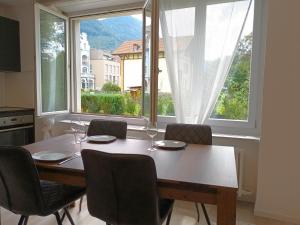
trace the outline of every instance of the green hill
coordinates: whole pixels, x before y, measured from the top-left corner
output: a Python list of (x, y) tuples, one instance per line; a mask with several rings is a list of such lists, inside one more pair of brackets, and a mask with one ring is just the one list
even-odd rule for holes
[(95, 20), (84, 20), (80, 22), (80, 31), (86, 33), (87, 33), (89, 42), (92, 48), (102, 49), (112, 51), (116, 49), (121, 44), (125, 41), (129, 40), (133, 40), (142, 39), (142, 21), (130, 16), (123, 16), (119, 17), (115, 17), (101, 20), (93, 19)]

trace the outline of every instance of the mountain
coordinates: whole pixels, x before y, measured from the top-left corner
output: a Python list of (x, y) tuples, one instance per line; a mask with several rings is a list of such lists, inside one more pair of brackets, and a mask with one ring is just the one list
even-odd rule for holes
[(112, 51), (121, 45), (124, 41), (142, 39), (142, 21), (130, 16), (123, 16), (119, 17), (108, 18), (101, 20), (93, 19), (95, 20), (84, 20), (80, 22), (80, 31), (86, 33), (87, 33), (89, 43), (92, 48), (102, 49)]

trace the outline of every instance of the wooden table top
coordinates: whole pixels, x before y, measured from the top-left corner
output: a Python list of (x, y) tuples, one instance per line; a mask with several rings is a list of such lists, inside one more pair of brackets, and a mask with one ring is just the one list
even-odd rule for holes
[[(111, 153), (141, 154), (150, 156), (154, 159), (157, 171), (158, 181), (170, 183), (182, 183), (198, 185), (203, 185), (208, 187), (238, 189), (234, 148), (226, 146), (200, 145), (188, 144), (184, 150), (177, 151), (159, 150), (151, 152), (146, 149), (150, 146), (150, 141), (146, 140), (127, 139), (123, 140), (119, 139), (109, 144), (98, 144), (82, 143), (82, 149), (91, 149)], [(50, 151), (61, 152), (65, 151), (80, 152), (80, 144), (74, 144), (74, 136), (70, 134), (59, 136), (40, 142), (25, 146), (24, 147), (32, 153), (43, 151)], [(81, 158), (77, 158), (61, 165), (50, 163), (37, 163), (38, 167), (52, 168), (55, 170), (67, 170), (79, 173), (83, 173), (83, 164)]]

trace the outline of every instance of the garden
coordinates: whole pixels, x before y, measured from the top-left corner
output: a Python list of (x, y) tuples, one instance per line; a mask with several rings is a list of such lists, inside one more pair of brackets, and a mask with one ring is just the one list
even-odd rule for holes
[[(103, 114), (120, 115), (127, 116), (132, 116), (136, 117), (141, 116), (142, 112), (142, 98), (141, 91), (139, 90), (133, 93), (129, 91), (127, 92), (122, 92), (120, 88), (116, 85), (110, 83), (106, 83), (103, 87), (101, 91), (87, 90), (82, 90), (81, 95), (81, 108), (82, 112), (86, 113)], [(174, 106), (172, 98), (171, 93), (159, 93), (158, 98), (158, 114), (165, 116), (175, 116)]]

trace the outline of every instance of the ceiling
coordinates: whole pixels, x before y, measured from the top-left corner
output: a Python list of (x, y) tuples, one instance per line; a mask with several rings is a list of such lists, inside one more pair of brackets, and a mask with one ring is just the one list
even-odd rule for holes
[[(92, 10), (101, 8), (116, 7), (122, 5), (127, 5), (136, 4), (140, 3), (143, 4), (145, 0), (38, 0), (38, 3), (39, 2), (46, 5), (50, 5), (54, 6), (67, 14), (81, 11)], [(3, 0), (6, 1), (10, 1), (8, 0)]]
[[(138, 4), (143, 5), (145, 1), (146, 0), (37, 0), (35, 1), (48, 6), (54, 6), (63, 12), (67, 14), (71, 14), (75, 12), (85, 11), (90, 10), (105, 8), (122, 6)], [(11, 5), (20, 5), (26, 3), (32, 2), (35, 0), (0, 0), (0, 4)]]

